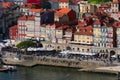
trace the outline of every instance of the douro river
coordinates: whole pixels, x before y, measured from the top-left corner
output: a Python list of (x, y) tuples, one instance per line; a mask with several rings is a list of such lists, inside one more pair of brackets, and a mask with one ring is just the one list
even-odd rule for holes
[(86, 72), (81, 72), (76, 69), (66, 68), (55, 67), (45, 66), (37, 66), (33, 67), (18, 67), (16, 72), (0, 72), (0, 80), (117, 80), (117, 77), (115, 75), (109, 74), (94, 73)]

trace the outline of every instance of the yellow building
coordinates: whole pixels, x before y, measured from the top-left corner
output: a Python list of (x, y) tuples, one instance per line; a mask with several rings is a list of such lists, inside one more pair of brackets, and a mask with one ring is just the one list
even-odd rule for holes
[(94, 45), (100, 47), (101, 35), (102, 34), (101, 31), (101, 22), (99, 20), (95, 20), (97, 21), (94, 21), (93, 29), (94, 33), (93, 31), (94, 39)]
[(27, 26), (26, 37), (34, 37), (35, 31), (35, 19), (34, 21), (35, 16), (26, 16), (28, 17), (27, 20), (27, 24), (26, 22)]
[(93, 45), (93, 30), (92, 26), (85, 26), (87, 27), (83, 27), (77, 28), (80, 30), (76, 30), (78, 31), (74, 33), (74, 42), (76, 43), (88, 45)]

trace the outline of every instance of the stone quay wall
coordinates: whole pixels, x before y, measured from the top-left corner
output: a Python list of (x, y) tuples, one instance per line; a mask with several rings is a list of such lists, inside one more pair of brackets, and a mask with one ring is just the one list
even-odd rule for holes
[(25, 56), (27, 55), (22, 55), (20, 60), (15, 60), (15, 59), (12, 55), (8, 57), (3, 57), (3, 63), (8, 64), (16, 65), (27, 66), (43, 65), (58, 66), (64, 67), (79, 68), (85, 69), (89, 68), (94, 69), (92, 68), (102, 67), (100, 66), (104, 67), (102, 66), (108, 66), (108, 64), (99, 62), (94, 62), (86, 61), (82, 61), (71, 59), (60, 58), (52, 57), (37, 56), (30, 56), (32, 55), (28, 56), (29, 55)]

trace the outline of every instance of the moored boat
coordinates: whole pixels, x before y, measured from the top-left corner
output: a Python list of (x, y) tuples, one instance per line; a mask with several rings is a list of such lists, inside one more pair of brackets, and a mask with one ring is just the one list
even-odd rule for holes
[(3, 65), (4, 66), (0, 67), (0, 71), (16, 71), (17, 70), (16, 66)]
[(4, 71), (8, 71), (8, 69), (6, 68), (0, 67), (0, 72)]

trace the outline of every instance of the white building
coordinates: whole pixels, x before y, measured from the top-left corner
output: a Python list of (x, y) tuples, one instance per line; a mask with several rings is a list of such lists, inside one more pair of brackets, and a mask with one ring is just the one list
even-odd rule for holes
[(69, 8), (69, 0), (59, 0), (59, 8)]

